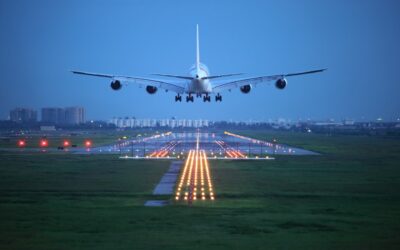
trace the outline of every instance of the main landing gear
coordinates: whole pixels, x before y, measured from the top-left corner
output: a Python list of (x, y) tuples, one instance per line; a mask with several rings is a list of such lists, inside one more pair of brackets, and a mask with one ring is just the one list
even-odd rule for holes
[(190, 93), (187, 97), (186, 95), (186, 102), (194, 102), (194, 98)]
[(217, 101), (222, 102), (222, 96), (218, 93), (215, 97), (215, 101), (217, 102), (219, 102)]
[(181, 102), (182, 100), (182, 96), (178, 94), (179, 95), (175, 96), (175, 102), (179, 102), (177, 101)]
[[(203, 97), (203, 102), (211, 102), (211, 96), (207, 93), (202, 96), (200, 93), (200, 96), (197, 94), (196, 93), (196, 97)], [(186, 102), (194, 102), (194, 95), (190, 94), (187, 96), (186, 97)], [(218, 102), (222, 102), (222, 96), (218, 93), (215, 97), (215, 101)], [(182, 96), (179, 94), (175, 96), (175, 102), (182, 102)]]

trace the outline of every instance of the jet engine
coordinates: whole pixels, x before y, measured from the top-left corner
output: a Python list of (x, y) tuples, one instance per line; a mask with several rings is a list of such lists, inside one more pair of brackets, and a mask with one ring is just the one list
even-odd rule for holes
[(112, 81), (110, 85), (113, 90), (118, 90), (122, 88), (121, 82), (117, 80), (113, 80), (115, 81)]
[(146, 85), (146, 91), (150, 94), (155, 94), (157, 91), (157, 87), (152, 86), (148, 85), (147, 87)]
[(278, 79), (275, 84), (276, 88), (280, 89), (284, 89), (285, 88), (287, 84), (287, 80), (283, 78), (282, 79)]
[(245, 94), (248, 94), (251, 90), (252, 86), (250, 85), (245, 85), (240, 87), (240, 91)]

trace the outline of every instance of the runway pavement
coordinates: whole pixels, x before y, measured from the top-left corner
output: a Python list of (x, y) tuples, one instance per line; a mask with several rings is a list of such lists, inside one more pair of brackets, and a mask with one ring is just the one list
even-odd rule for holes
[(273, 159), (273, 155), (317, 155), (317, 153), (303, 149), (281, 144), (275, 142), (259, 140), (228, 132), (212, 133), (204, 130), (196, 132), (170, 132), (157, 134), (144, 138), (120, 140), (115, 143), (109, 145), (99, 146), (93, 145), (87, 148), (83, 147), (79, 148), (66, 147), (62, 150), (55, 148), (23, 148), (5, 149), (7, 150), (25, 152), (64, 152), (76, 154), (115, 154), (126, 159), (169, 159), (173, 158), (180, 159), (186, 158), (190, 151), (195, 147), (197, 135), (198, 133), (200, 141), (199, 148), (205, 152), (208, 159), (239, 159), (258, 160)]
[[(273, 142), (257, 140), (252, 138), (242, 136), (227, 132), (223, 133), (212, 133), (199, 131), (200, 144), (199, 147), (203, 150), (208, 158), (227, 159), (272, 159), (274, 155), (317, 155), (317, 153), (307, 150)], [(93, 148), (89, 150), (76, 151), (75, 153), (88, 153), (92, 154), (103, 153), (119, 154), (122, 158), (133, 159), (151, 158), (152, 159), (165, 159), (172, 158), (181, 159), (189, 154), (190, 151), (195, 147), (197, 134), (196, 132), (190, 133), (171, 133), (155, 138), (148, 139), (144, 141), (127, 141), (112, 145)]]

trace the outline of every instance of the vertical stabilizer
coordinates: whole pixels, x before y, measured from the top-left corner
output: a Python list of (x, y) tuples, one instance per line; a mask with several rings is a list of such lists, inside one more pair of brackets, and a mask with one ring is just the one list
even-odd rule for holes
[(199, 27), (197, 23), (196, 30), (196, 67), (197, 73), (200, 69), (200, 58), (199, 41)]

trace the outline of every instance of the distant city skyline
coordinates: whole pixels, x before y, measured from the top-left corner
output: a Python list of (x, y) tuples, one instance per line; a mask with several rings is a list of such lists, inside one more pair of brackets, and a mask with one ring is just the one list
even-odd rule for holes
[[(130, 116), (159, 118), (172, 117), (191, 119), (224, 120), (266, 119), (284, 117), (288, 119), (336, 119), (375, 120), (379, 118), (396, 121), (400, 116), (400, 86), (396, 73), (400, 56), (399, 1), (281, 1), (277, 2), (261, 1), (202, 1), (209, 8), (199, 15), (192, 15), (198, 3), (193, 1), (76, 1), (52, 1), (48, 0), (28, 1), (16, 1), (6, 0), (0, 2), (0, 72), (2, 76), (0, 87), (0, 119), (7, 119), (9, 111), (16, 107), (27, 107), (39, 110), (44, 107), (81, 106), (87, 108), (87, 120), (107, 120), (114, 116)], [(288, 86), (283, 90), (276, 89), (272, 83), (255, 88), (248, 94), (242, 94), (239, 90), (223, 93), (223, 103), (203, 103), (201, 99), (195, 99), (195, 103), (174, 103), (174, 93), (147, 94), (144, 87), (124, 86), (118, 91), (111, 91), (109, 80), (80, 77), (70, 73), (73, 69), (149, 77), (154, 73), (168, 73), (185, 75), (195, 60), (195, 29), (197, 23), (201, 28), (201, 59), (210, 69), (212, 74), (246, 73), (245, 76), (257, 76), (300, 71), (316, 68), (329, 68), (325, 73), (288, 79)]]
[[(351, 117), (334, 118), (330, 117), (323, 118), (301, 117), (294, 118), (288, 117), (267, 117), (256, 119), (257, 118), (239, 119), (208, 119), (184, 117), (178, 117), (174, 116), (170, 117), (160, 116), (162, 117), (156, 117), (148, 115), (142, 117), (135, 115), (120, 115), (122, 116), (115, 115), (111, 117), (96, 119), (87, 118), (86, 109), (82, 107), (73, 106), (75, 107), (44, 107), (38, 110), (27, 107), (17, 107), (9, 111), (9, 116), (5, 119), (0, 119), (1, 120), (6, 120), (19, 121), (16, 114), (13, 119), (13, 113), (17, 114), (23, 112), (22, 116), (28, 116), (27, 120), (33, 121), (50, 122), (50, 123), (59, 124), (68, 123), (77, 124), (89, 121), (109, 121), (115, 119), (136, 119), (140, 120), (144, 119), (157, 120), (195, 120), (218, 121), (223, 121), (246, 122), (251, 121), (268, 122), (281, 120), (286, 122), (311, 121), (340, 121), (351, 120), (357, 122), (379, 121), (396, 122), (400, 122), (400, 117), (391, 119), (386, 119), (379, 117), (368, 119), (364, 117), (357, 118)], [(68, 118), (67, 111), (72, 115)], [(34, 119), (30, 118), (33, 113)], [(77, 121), (72, 123), (71, 120)], [(69, 123), (65, 121), (69, 119)]]

